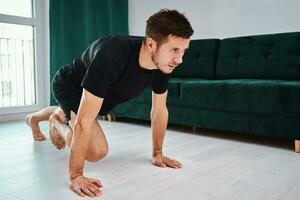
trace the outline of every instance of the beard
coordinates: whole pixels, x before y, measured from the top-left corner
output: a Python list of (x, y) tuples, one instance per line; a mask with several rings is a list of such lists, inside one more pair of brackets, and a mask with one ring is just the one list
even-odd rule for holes
[(151, 59), (152, 61), (158, 69), (160, 71), (165, 74), (170, 74), (162, 69), (164, 68), (160, 66), (159, 63), (157, 56), (158, 57), (157, 49), (154, 53), (154, 54), (151, 55)]
[(155, 51), (154, 54), (151, 55), (151, 59), (152, 61), (155, 65), (155, 66), (159, 68), (158, 66), (159, 64), (157, 57), (158, 55), (157, 51)]

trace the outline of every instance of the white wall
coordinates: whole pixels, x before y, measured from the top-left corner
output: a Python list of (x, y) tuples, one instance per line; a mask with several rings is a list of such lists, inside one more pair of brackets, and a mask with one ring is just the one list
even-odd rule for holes
[(195, 32), (192, 39), (211, 38), (221, 38), (271, 33), (287, 32), (300, 31), (300, 0), (151, 0), (129, 0), (129, 31), (130, 35), (144, 35), (145, 23), (148, 17), (162, 8), (176, 9), (179, 11), (184, 13), (190, 21)]

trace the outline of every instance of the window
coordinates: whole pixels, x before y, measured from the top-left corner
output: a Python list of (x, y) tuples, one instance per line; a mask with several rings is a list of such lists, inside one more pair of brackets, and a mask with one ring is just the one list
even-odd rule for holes
[(0, 84), (0, 89), (2, 88), (2, 92), (0, 91), (0, 107), (6, 107), (17, 106), (32, 105), (36, 103), (35, 92), (35, 78), (34, 62), (33, 27), (31, 26), (18, 25), (5, 23), (0, 23), (0, 80), (2, 84), (10, 83), (9, 92), (9, 96), (5, 92), (9, 89), (4, 85)]
[(33, 14), (32, 4), (32, 0), (0, 0), (0, 5), (1, 5), (0, 9), (0, 13), (2, 14), (9, 15), (25, 17), (32, 18)]
[(43, 107), (48, 103), (46, 99), (49, 98), (48, 79), (50, 78), (45, 74), (49, 74), (48, 64), (48, 41), (47, 37), (48, 25), (47, 18), (48, 20), (48, 1), (44, 0), (0, 0), (0, 86), (0, 120), (6, 114), (12, 114), (30, 112), (37, 110)]

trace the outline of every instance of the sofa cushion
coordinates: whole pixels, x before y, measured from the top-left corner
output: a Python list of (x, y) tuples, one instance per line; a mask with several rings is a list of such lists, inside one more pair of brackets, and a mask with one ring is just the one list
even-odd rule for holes
[(216, 110), (236, 112), (263, 114), (270, 115), (293, 116), (300, 116), (300, 81), (270, 80), (242, 79), (235, 79), (230, 80), (202, 80), (185, 82), (181, 84), (181, 93), (180, 100), (181, 106)]
[(176, 68), (172, 74), (172, 77), (179, 77), (198, 78), (202, 78), (213, 79), (215, 75), (216, 60), (217, 58), (220, 39), (204, 39), (202, 40), (191, 40), (188, 51), (185, 54), (183, 58), (183, 63)]
[[(242, 79), (220, 80), (194, 79), (182, 78), (171, 78), (169, 84), (167, 103), (169, 106), (186, 107), (190, 108), (216, 110), (234, 112), (239, 112), (270, 115), (291, 116), (300, 117), (300, 107), (298, 102), (300, 102), (300, 81), (274, 80)], [(151, 89), (147, 88), (137, 97), (128, 101), (132, 103), (151, 104)]]
[(218, 60), (216, 70), (216, 78), (221, 79), (239, 78), (268, 79), (295, 80), (300, 80), (300, 32), (296, 32), (292, 33), (286, 33), (263, 35), (232, 38), (221, 40)]

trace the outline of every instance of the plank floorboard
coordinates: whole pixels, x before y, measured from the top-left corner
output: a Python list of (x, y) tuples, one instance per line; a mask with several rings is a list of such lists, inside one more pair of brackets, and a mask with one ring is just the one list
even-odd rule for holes
[[(294, 200), (299, 198), (298, 189), (300, 185), (300, 154), (294, 153), (292, 148), (293, 141), (282, 140), (215, 131), (201, 130), (192, 131), (192, 128), (172, 125), (168, 128), (164, 145), (164, 153), (182, 162), (184, 166), (183, 169), (159, 168), (151, 164), (151, 130), (148, 122), (126, 121), (110, 122), (99, 120), (104, 131), (110, 147), (108, 156), (102, 160), (95, 163), (85, 163), (85, 175), (100, 179), (103, 184), (103, 195), (96, 199), (111, 200), (117, 199), (140, 200), (163, 200), (167, 199), (204, 200), (228, 200), (282, 200)], [(0, 123), (0, 200), (7, 200), (21, 199), (26, 200), (51, 200), (82, 199), (69, 190), (67, 177), (69, 148), (60, 151), (53, 147), (49, 139), (48, 130), (48, 122), (41, 122), (41, 129), (47, 137), (47, 141), (41, 142), (33, 141), (30, 130), (23, 121)]]

